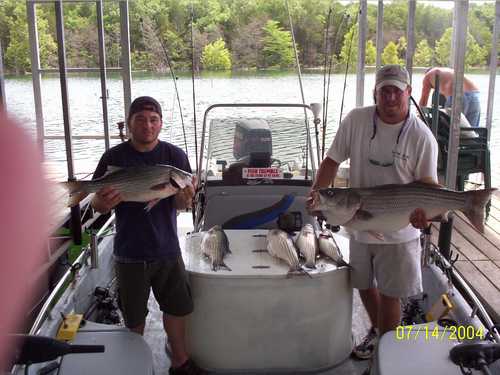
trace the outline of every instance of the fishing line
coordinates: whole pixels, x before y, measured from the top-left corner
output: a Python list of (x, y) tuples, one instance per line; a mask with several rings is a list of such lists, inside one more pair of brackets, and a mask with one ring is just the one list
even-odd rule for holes
[[(288, 0), (285, 0), (285, 4), (288, 15), (290, 27), (290, 31), (292, 38), (292, 42), (294, 50), (297, 71), (298, 75), (300, 90), (301, 92), (302, 102), (305, 106), (305, 100), (301, 72), (300, 64), (297, 51), (292, 20), (291, 15), (288, 4)], [(305, 179), (309, 178), (308, 177), (308, 149), (312, 150), (312, 146), (310, 136), (310, 132), (308, 120), (307, 111), (304, 107), (305, 124), (306, 128), (306, 160)], [(319, 161), (319, 144), (318, 135), (317, 124), (315, 124), (316, 132), (317, 155)], [(314, 157), (311, 157), (311, 162), (313, 170), (315, 169)]]
[[(182, 127), (185, 147), (186, 156), (188, 156), (188, 151), (186, 135), (183, 115), (181, 103), (177, 86), (177, 78), (174, 71), (166, 48), (160, 35), (156, 31), (148, 30), (155, 36), (161, 47), (168, 67), (172, 78), (176, 95), (179, 108)], [(144, 23), (142, 17), (140, 22), (141, 30), (144, 35)]]
[[(341, 105), (339, 120), (339, 127), (342, 120), (342, 115), (344, 103), (346, 86), (347, 75), (351, 58), (351, 53), (353, 38), (355, 33), (353, 29), (353, 33), (351, 34), (351, 38), (348, 50), (348, 59), (347, 59), (345, 72), (344, 79), (343, 91)], [(354, 26), (358, 22), (358, 18), (360, 13), (361, 13), (361, 5), (358, 6), (358, 11), (356, 15), (356, 18), (353, 24)]]
[(197, 126), (196, 107), (195, 84), (195, 55), (194, 32), (194, 5), (192, 0), (191, 3), (191, 56), (192, 60), (191, 65), (192, 90), (193, 106), (193, 120), (194, 134), (195, 150), (195, 154), (196, 172), (198, 169), (198, 160), (197, 137)]
[(340, 29), (341, 31), (343, 25), (346, 18), (349, 19), (351, 16), (344, 11), (339, 27), (336, 30), (335, 36), (329, 63), (328, 74), (328, 80), (326, 92), (326, 102), (324, 106), (323, 117), (322, 142), (322, 158), (324, 157), (325, 147), (326, 132), (328, 111), (329, 103), (329, 97), (331, 77), (331, 73), (333, 64), (333, 57), (337, 47), (340, 34)]

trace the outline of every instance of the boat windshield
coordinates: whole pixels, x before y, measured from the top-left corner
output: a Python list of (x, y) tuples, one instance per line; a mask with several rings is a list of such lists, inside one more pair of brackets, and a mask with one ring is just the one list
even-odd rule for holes
[(255, 108), (252, 116), (214, 118), (209, 122), (208, 141), (205, 152), (207, 156), (207, 175), (209, 180), (222, 179), (224, 174), (229, 171), (237, 170), (231, 173), (246, 174), (239, 177), (252, 178), (304, 179), (306, 167), (309, 171), (307, 179), (311, 179), (311, 165), (310, 160), (306, 161), (306, 157), (309, 153), (307, 145), (306, 128), (303, 110), (294, 109), (296, 116), (278, 116), (274, 114), (262, 114), (255, 117)]

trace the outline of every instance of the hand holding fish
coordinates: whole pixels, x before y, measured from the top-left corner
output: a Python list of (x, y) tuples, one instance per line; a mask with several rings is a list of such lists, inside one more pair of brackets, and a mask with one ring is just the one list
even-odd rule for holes
[(412, 226), (418, 229), (424, 229), (429, 226), (428, 220), (426, 214), (424, 210), (420, 208), (416, 208), (411, 214), (409, 219)]
[(92, 201), (92, 206), (99, 212), (103, 213), (107, 213), (117, 205), (123, 200), (120, 191), (116, 190), (113, 186), (105, 186), (96, 192), (94, 197)]
[(184, 188), (180, 189), (175, 196), (175, 205), (177, 209), (192, 209), (192, 202), (195, 195), (196, 188), (197, 184), (197, 176), (193, 175), (191, 180), (191, 184), (187, 184)]

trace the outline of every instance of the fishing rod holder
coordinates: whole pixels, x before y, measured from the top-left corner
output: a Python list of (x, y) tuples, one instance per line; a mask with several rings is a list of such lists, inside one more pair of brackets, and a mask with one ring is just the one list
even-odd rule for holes
[(91, 269), (96, 269), (99, 267), (98, 246), (98, 238), (97, 233), (93, 232), (91, 233), (90, 244), (90, 261)]
[(111, 232), (111, 234), (106, 234), (106, 232), (115, 220), (115, 214), (112, 214), (103, 226), (97, 231), (92, 231), (90, 237), (90, 261), (91, 269), (97, 269), (99, 266), (99, 248), (98, 250), (99, 239), (107, 235), (113, 235), (114, 231)]

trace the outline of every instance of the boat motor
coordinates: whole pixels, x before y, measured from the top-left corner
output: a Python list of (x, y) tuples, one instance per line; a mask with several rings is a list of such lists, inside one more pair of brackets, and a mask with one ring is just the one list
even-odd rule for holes
[(267, 167), (271, 164), (272, 146), (272, 137), (269, 125), (264, 119), (242, 119), (236, 122), (235, 128), (233, 146), (233, 155), (237, 160), (246, 162), (249, 167)]
[(67, 354), (82, 353), (103, 353), (105, 349), (104, 345), (73, 345), (48, 337), (43, 336), (25, 335), (12, 335), (17, 348), (15, 355), (14, 364), (27, 365), (35, 363), (46, 362), (50, 361)]

